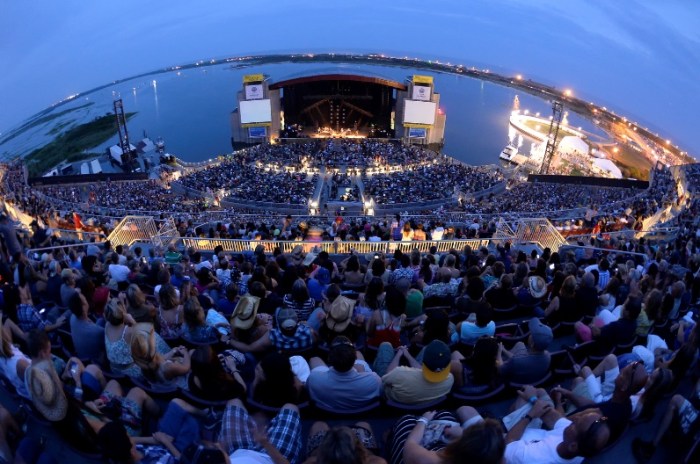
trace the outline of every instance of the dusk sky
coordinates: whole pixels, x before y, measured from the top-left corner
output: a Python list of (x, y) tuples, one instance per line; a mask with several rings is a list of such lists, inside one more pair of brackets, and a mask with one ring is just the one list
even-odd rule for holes
[(42, 0), (26, 1), (0, 0), (0, 132), (5, 132), (33, 114), (67, 96), (119, 79), (167, 66), (199, 60), (264, 52), (374, 52), (442, 59), (528, 77), (561, 88), (571, 88), (577, 96), (597, 102), (654, 129), (695, 156), (700, 156), (700, 140), (695, 135), (700, 125), (700, 2), (673, 0), (439, 0), (429, 1), (333, 0), (271, 0), (267, 2), (156, 0), (146, 2), (131, 0), (114, 1)]

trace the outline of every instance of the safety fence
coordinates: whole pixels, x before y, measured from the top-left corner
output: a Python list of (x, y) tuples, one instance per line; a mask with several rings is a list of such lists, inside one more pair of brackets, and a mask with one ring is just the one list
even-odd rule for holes
[[(148, 216), (125, 216), (122, 220), (115, 228), (108, 237), (109, 242), (115, 247), (119, 245), (128, 246), (137, 241), (143, 241), (154, 242), (154, 238), (158, 235), (158, 229), (156, 223), (152, 217)], [(162, 239), (159, 238), (155, 240), (160, 244)]]

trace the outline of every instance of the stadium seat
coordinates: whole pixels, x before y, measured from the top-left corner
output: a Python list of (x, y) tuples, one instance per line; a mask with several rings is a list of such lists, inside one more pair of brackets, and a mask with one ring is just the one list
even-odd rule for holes
[(348, 418), (359, 419), (367, 418), (377, 412), (381, 409), (381, 401), (377, 399), (366, 406), (360, 408), (341, 410), (325, 408), (313, 402), (310, 402), (310, 409), (313, 416), (314, 411), (317, 417), (326, 417), (348, 419)]
[(639, 338), (635, 335), (632, 340), (631, 342), (624, 344), (618, 344), (614, 349), (614, 354), (619, 355), (626, 353), (629, 353), (632, 349), (632, 348), (638, 344), (639, 344), (638, 339)]
[(187, 390), (180, 389), (179, 392), (189, 403), (203, 407), (209, 407), (217, 409), (225, 409), (228, 400), (209, 400), (198, 396), (192, 393)]
[(451, 393), (451, 397), (456, 401), (459, 406), (467, 404), (465, 405), (479, 404), (489, 402), (494, 400), (505, 391), (505, 384), (501, 383), (493, 388), (487, 385), (481, 386), (465, 386)]
[(402, 403), (389, 399), (387, 399), (385, 403), (387, 407), (394, 410), (399, 412), (406, 411), (420, 412), (437, 409), (441, 405), (447, 400), (447, 394), (440, 397), (430, 401), (413, 404)]
[(531, 385), (537, 388), (542, 387), (550, 381), (552, 377), (552, 372), (550, 371), (545, 374), (545, 376), (540, 379), (533, 382), (529, 382), (525, 384), (514, 382), (509, 382), (509, 386), (512, 391), (516, 392), (522, 388), (527, 385)]

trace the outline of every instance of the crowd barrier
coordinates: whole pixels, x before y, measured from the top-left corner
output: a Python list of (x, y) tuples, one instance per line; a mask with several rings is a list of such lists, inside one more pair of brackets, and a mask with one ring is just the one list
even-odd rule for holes
[(261, 245), (266, 253), (272, 253), (277, 247), (284, 253), (292, 253), (296, 247), (300, 246), (305, 253), (315, 250), (328, 252), (330, 254), (348, 254), (352, 253), (365, 254), (391, 254), (398, 250), (409, 252), (416, 249), (422, 253), (427, 253), (432, 246), (436, 246), (438, 252), (448, 252), (454, 249), (460, 251), (466, 246), (470, 246), (473, 250), (483, 247), (492, 247), (503, 241), (495, 239), (480, 239), (402, 242), (398, 241), (379, 242), (359, 241), (325, 241), (317, 242), (227, 239), (187, 237), (180, 237), (179, 241), (185, 249), (191, 248), (197, 251), (213, 251), (217, 246), (221, 246), (224, 252), (238, 253), (251, 252)]

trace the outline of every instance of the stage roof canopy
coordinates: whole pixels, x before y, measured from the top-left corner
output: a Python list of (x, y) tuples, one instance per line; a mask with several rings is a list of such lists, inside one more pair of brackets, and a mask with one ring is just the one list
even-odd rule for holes
[(365, 76), (353, 74), (318, 74), (316, 75), (312, 75), (293, 78), (274, 83), (269, 85), (270, 90), (278, 89), (293, 86), (298, 84), (302, 84), (314, 82), (340, 80), (362, 82), (382, 85), (405, 91), (407, 90), (407, 86), (399, 82), (379, 77)]

